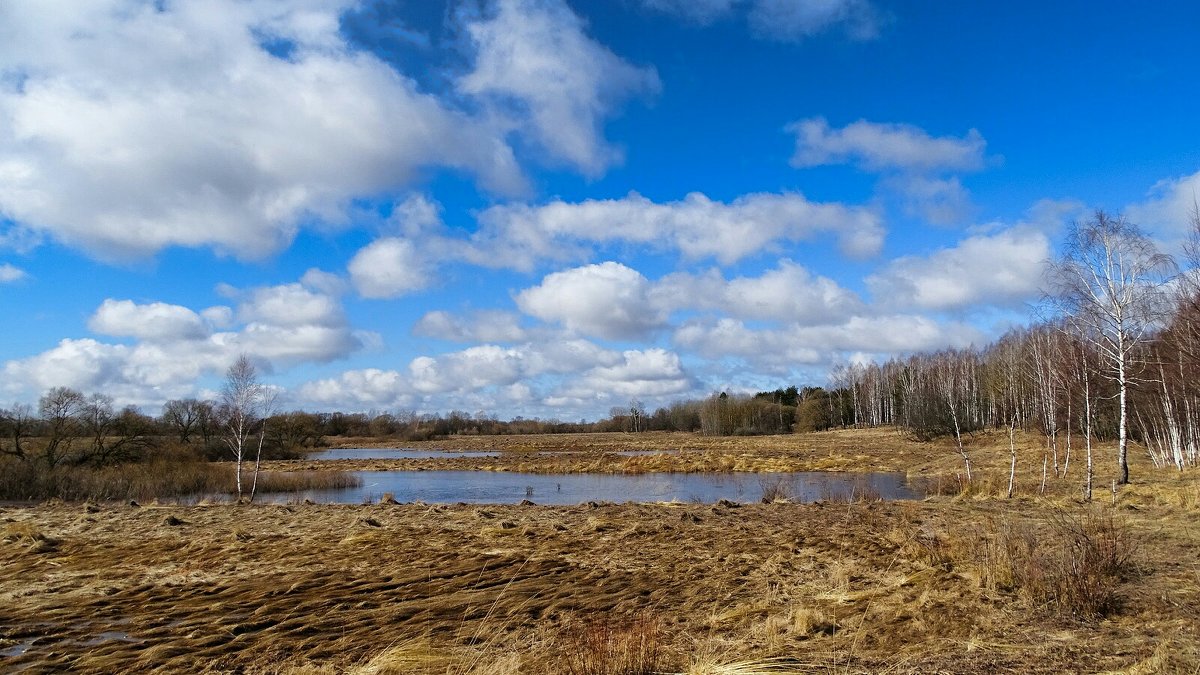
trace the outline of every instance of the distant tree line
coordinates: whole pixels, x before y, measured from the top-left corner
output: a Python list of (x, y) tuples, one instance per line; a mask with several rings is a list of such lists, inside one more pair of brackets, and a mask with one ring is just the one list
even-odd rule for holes
[[(111, 396), (85, 393), (58, 386), (46, 392), (35, 406), (19, 404), (0, 410), (0, 456), (52, 466), (98, 466), (143, 459), (147, 453), (166, 444), (189, 447), (207, 459), (225, 459), (229, 454), (229, 428), (236, 411), (228, 402), (192, 398), (174, 399), (164, 404), (158, 417), (146, 415), (134, 406), (115, 409)], [(447, 414), (420, 414), (414, 411), (346, 413), (342, 412), (272, 411), (259, 408), (244, 424), (244, 443), (263, 438), (263, 458), (295, 458), (300, 451), (326, 446), (330, 437), (390, 438), (405, 441), (429, 440), (457, 435), (537, 434), (585, 432), (613, 426), (609, 424), (520, 418), (504, 421), (491, 414), (453, 411)]]
[[(1101, 213), (1072, 228), (1064, 253), (1049, 266), (1042, 318), (1029, 327), (1013, 329), (988, 346), (945, 350), (834, 368), (828, 387), (794, 386), (750, 394), (715, 393), (705, 399), (678, 401), (650, 412), (639, 399), (611, 409), (608, 417), (592, 423), (521, 418), (503, 421), (488, 413), (419, 414), (415, 411), (348, 413), (277, 412), (271, 391), (253, 379), (252, 396), (238, 403), (232, 367), (220, 401), (169, 400), (155, 418), (132, 407), (116, 408), (111, 397), (59, 387), (46, 391), (35, 408), (20, 404), (0, 411), (0, 460), (43, 466), (102, 466), (143, 459), (147, 452), (168, 442), (208, 459), (235, 459), (238, 463), (238, 490), (241, 495), (241, 463), (253, 454), (255, 465), (263, 458), (295, 457), (299, 451), (324, 445), (329, 437), (368, 437), (412, 441), (460, 435), (670, 431), (696, 432), (708, 435), (748, 435), (819, 431), (837, 427), (899, 426), (924, 439), (952, 436), (969, 481), (973, 465), (963, 437), (984, 428), (1036, 430), (1045, 436), (1045, 472), (1063, 476), (1082, 451), (1090, 490), (1093, 440), (1116, 440), (1119, 481), (1128, 482), (1128, 442), (1141, 442), (1154, 464), (1182, 469), (1200, 463), (1200, 233), (1184, 250), (1185, 273), (1178, 273), (1175, 261), (1157, 251), (1152, 240), (1127, 221)], [(1200, 215), (1193, 214), (1193, 230), (1200, 232)]]
[[(1128, 442), (1140, 442), (1155, 465), (1182, 468), (1200, 465), (1200, 234), (1200, 215), (1192, 214), (1193, 236), (1183, 253), (1184, 272), (1133, 224), (1101, 212), (1072, 228), (1063, 254), (1049, 265), (1040, 319), (1028, 327), (1012, 329), (990, 345), (917, 354), (885, 361), (843, 365), (832, 370), (829, 387), (793, 387), (749, 395), (715, 394), (705, 400), (678, 402), (645, 418), (640, 429), (692, 431), (713, 435), (762, 434), (892, 425), (905, 428), (921, 439), (952, 436), (969, 480), (972, 464), (963, 437), (981, 429), (1034, 430), (1045, 436), (1045, 472), (1063, 476), (1082, 453), (1089, 496), (1094, 465), (1090, 446), (1094, 440), (1117, 441), (1117, 482), (1128, 482)], [(628, 414), (616, 408), (610, 419), (597, 424), (611, 430), (633, 431)]]

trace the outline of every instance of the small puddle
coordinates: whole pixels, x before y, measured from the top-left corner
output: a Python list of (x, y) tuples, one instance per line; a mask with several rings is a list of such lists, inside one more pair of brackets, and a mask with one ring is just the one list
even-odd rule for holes
[(9, 658), (13, 658), (22, 656), (35, 645), (36, 638), (32, 638), (20, 643), (15, 644), (0, 650), (0, 657)]
[(128, 633), (120, 631), (106, 631), (98, 634), (88, 640), (80, 643), (85, 646), (94, 646), (109, 642), (116, 642), (139, 643), (144, 642), (143, 639), (131, 637)]

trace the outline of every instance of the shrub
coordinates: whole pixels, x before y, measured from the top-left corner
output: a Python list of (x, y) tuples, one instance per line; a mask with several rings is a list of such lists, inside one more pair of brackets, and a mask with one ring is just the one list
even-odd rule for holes
[(821, 396), (813, 396), (801, 401), (797, 409), (794, 430), (798, 432), (810, 432), (828, 430), (832, 425), (827, 397)]
[(1120, 608), (1119, 586), (1133, 572), (1138, 543), (1126, 525), (1114, 519), (1111, 513), (1093, 511), (1081, 516), (1064, 514), (1054, 518), (1049, 538), (1030, 527), (1005, 524), (983, 542), (977, 554), (977, 563), (985, 586), (1002, 590), (1018, 590), (1034, 603), (1080, 618), (1106, 617)]

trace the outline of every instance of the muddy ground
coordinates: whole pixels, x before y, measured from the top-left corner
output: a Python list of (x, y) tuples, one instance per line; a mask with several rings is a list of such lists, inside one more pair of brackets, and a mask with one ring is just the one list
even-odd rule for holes
[[(1040, 494), (1041, 455), (1035, 439), (1026, 439), (1018, 497), (1008, 501), (986, 490), (894, 503), (583, 505), (573, 507), (432, 505), (209, 505), (54, 504), (0, 507), (0, 672), (495, 673), (622, 672), (579, 669), (579, 656), (592, 652), (618, 666), (613, 644), (653, 646), (655, 670), (693, 673), (810, 672), (864, 673), (1200, 672), (1200, 491), (1194, 477), (1135, 464), (1136, 485), (1088, 506), (1072, 497), (1079, 474), (1053, 479), (1046, 497)], [(1101, 612), (1079, 611), (1011, 578), (997, 542), (1028, 542), (1032, 551), (1061, 551), (1075, 527), (1105, 522), (1129, 553), (1119, 573), (1105, 579), (1113, 601)], [(994, 486), (1008, 455), (1007, 438), (976, 438), (978, 470)], [(912, 458), (928, 472), (942, 466), (944, 446), (920, 444)], [(763, 441), (764, 462), (779, 451), (780, 439)]]

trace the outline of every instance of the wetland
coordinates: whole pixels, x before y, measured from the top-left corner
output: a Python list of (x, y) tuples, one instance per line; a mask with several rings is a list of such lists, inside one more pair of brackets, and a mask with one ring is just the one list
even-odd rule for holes
[[(57, 501), (0, 507), (0, 670), (7, 672), (316, 673), (411, 673), (544, 674), (572, 672), (581, 654), (605, 654), (617, 673), (616, 653), (652, 655), (655, 671), (668, 673), (1193, 672), (1200, 664), (1200, 524), (1200, 490), (1193, 475), (1134, 463), (1136, 483), (1088, 504), (1078, 499), (1078, 473), (1051, 479), (1041, 491), (1040, 436), (1020, 435), (1016, 497), (1006, 500), (1008, 436), (982, 433), (970, 440), (979, 478), (965, 490), (954, 478), (957, 456), (946, 442), (919, 443), (891, 430), (850, 430), (783, 437), (712, 439), (670, 433), (633, 439), (627, 434), (444, 440), (437, 449), (488, 453), (482, 457), (279, 461), (270, 470), (314, 470), (362, 462), (415, 475), (442, 470), (446, 461), (500, 479), (559, 481), (574, 469), (609, 467), (608, 474), (636, 478), (662, 465), (681, 477), (726, 467), (756, 490), (759, 472), (837, 470), (902, 472), (918, 499), (887, 501), (870, 492), (778, 501), (538, 503), (198, 504)], [(1102, 553), (1084, 575), (1089, 590), (1080, 592), (1061, 571), (1079, 549)], [(614, 450), (661, 450), (652, 454), (616, 455)]]

